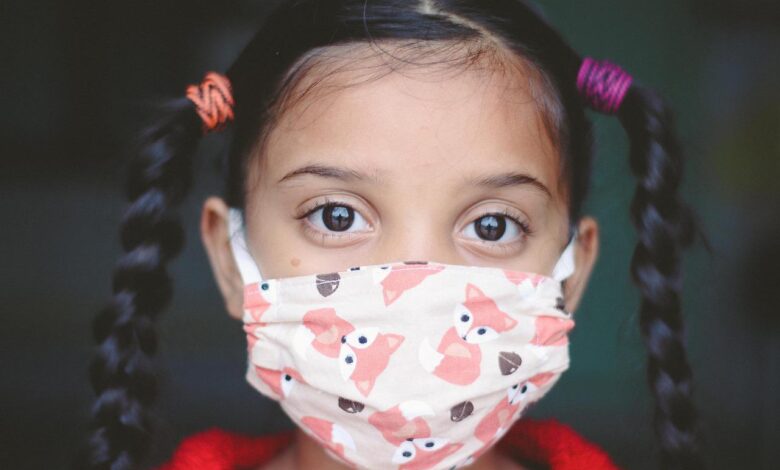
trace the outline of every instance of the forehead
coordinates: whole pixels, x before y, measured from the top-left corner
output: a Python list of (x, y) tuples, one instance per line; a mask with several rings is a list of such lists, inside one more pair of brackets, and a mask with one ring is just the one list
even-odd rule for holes
[[(545, 127), (541, 108), (535, 99), (534, 80), (520, 67), (499, 71), (486, 67), (452, 67), (443, 71), (442, 67), (414, 65), (391, 71), (373, 59), (363, 59), (362, 66), (343, 67), (337, 71), (320, 72), (313, 70), (296, 87), (307, 90), (308, 94), (284, 111), (268, 137), (262, 159), (263, 173), (275, 181), (289, 172), (306, 164), (324, 164), (347, 167), (373, 176), (379, 181), (409, 185), (422, 184), (435, 180), (440, 184), (454, 188), (476, 175), (513, 171), (529, 174), (549, 188), (554, 198), (559, 198), (559, 157)], [(375, 72), (383, 68), (382, 73), (367, 79), (366, 71)]]

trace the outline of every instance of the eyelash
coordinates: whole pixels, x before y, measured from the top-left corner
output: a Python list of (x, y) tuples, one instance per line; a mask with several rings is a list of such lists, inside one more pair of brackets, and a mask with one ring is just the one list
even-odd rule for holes
[[(301, 221), (318, 210), (334, 206), (345, 207), (355, 212), (360, 212), (352, 205), (345, 202), (330, 199), (326, 197), (324, 201), (308, 209), (303, 210), (300, 214), (293, 217), (297, 220)], [(528, 222), (520, 220), (511, 214), (507, 208), (502, 211), (495, 211), (486, 213), (481, 215), (475, 219), (470, 223), (485, 217), (492, 216), (505, 217), (516, 224), (525, 237), (533, 235), (533, 231)], [(320, 236), (323, 244), (327, 238), (349, 238), (351, 234), (347, 233), (341, 235), (323, 232), (309, 227), (309, 223), (304, 223), (305, 229), (315, 236)], [(512, 243), (506, 243), (492, 242), (484, 240), (478, 240), (476, 241), (493, 249), (505, 250), (509, 250)]]
[(322, 208), (332, 207), (336, 206), (341, 207), (345, 207), (355, 212), (359, 212), (354, 206), (348, 203), (340, 201), (330, 199), (326, 197), (324, 201), (308, 209), (304, 209), (301, 213), (295, 216), (295, 220), (301, 220), (307, 217), (318, 210)]
[(325, 245), (328, 239), (350, 239), (354, 234), (350, 233), (340, 234), (323, 232), (323, 231), (312, 228), (308, 222), (302, 221), (313, 213), (320, 209), (336, 206), (345, 207), (355, 212), (360, 212), (352, 205), (345, 202), (335, 200), (325, 197), (324, 201), (308, 209), (303, 210), (302, 212), (294, 217), (296, 220), (301, 221), (304, 228), (311, 236), (320, 238), (320, 244)]
[(474, 220), (478, 220), (481, 218), (489, 216), (501, 216), (505, 217), (515, 223), (526, 236), (532, 235), (532, 229), (527, 221), (522, 221), (510, 214), (508, 209), (504, 209), (503, 211), (499, 212), (492, 212), (484, 214)]

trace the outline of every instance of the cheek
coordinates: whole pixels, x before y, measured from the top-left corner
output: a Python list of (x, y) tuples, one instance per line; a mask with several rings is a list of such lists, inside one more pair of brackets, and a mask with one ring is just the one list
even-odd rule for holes
[(351, 247), (343, 249), (325, 249), (315, 244), (306, 236), (301, 227), (302, 222), (294, 219), (291, 214), (276, 214), (273, 221), (260, 228), (261, 223), (257, 221), (249, 221), (250, 238), (249, 242), (252, 248), (252, 253), (263, 277), (269, 279), (341, 271), (353, 266), (362, 265), (370, 253), (370, 247)]
[[(345, 271), (352, 267), (367, 265), (371, 259), (372, 247), (351, 247), (343, 249), (326, 249), (313, 245), (308, 241), (299, 239), (293, 243), (288, 242), (286, 246), (289, 251), (280, 255), (285, 257), (285, 272), (281, 275), (288, 276), (329, 273)], [(298, 264), (294, 264), (292, 260), (298, 260)]]
[(253, 196), (255, 203), (247, 205), (245, 221), (249, 243), (252, 255), (260, 270), (263, 278), (268, 279), (298, 275), (300, 269), (307, 264), (307, 254), (300, 249), (301, 243), (297, 235), (297, 229), (299, 222), (293, 218), (291, 214), (285, 213), (279, 203), (275, 201), (271, 194)]

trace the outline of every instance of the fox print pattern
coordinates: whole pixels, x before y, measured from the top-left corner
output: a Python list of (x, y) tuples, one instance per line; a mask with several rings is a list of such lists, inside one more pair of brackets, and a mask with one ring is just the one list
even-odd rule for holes
[(287, 367), (281, 370), (274, 370), (255, 366), (255, 370), (258, 377), (281, 399), (286, 398), (291, 392), (296, 383), (305, 383), (301, 375), (294, 369)]
[(357, 266), (344, 271), (258, 281), (245, 285), (244, 326), (249, 354), (247, 381), (267, 397), (277, 401), (290, 418), (326, 449), (329, 455), (353, 467), (397, 470), (450, 469), (466, 466), (493, 445), (521, 415), (528, 404), (540, 398), (568, 364), (568, 331), (575, 325), (568, 314), (559, 308), (560, 287), (548, 277), (487, 267), (448, 265), (431, 262), (395, 262), (383, 265)]
[(324, 419), (311, 416), (306, 416), (301, 419), (304, 428), (312, 435), (328, 450), (344, 461), (354, 466), (345, 454), (345, 449), (356, 451), (356, 446), (353, 438), (347, 430), (340, 425)]
[(515, 416), (535, 393), (538, 388), (542, 386), (550, 380), (551, 374), (544, 373), (536, 376), (523, 383), (516, 384), (508, 388), (504, 397), (480, 422), (475, 430), (475, 434), (478, 439), (486, 444), (498, 439), (507, 431), (512, 423)]
[(426, 403), (414, 400), (410, 400), (384, 411), (377, 411), (369, 417), (369, 423), (375, 427), (381, 433), (385, 440), (396, 447), (391, 459), (392, 463), (399, 465), (398, 469), (415, 470), (433, 468), (444, 459), (461, 448), (463, 444), (457, 443), (451, 443), (449, 439), (431, 436), (431, 429), (423, 416), (434, 416), (434, 410)]
[(495, 302), (474, 284), (466, 284), (465, 301), (455, 307), (453, 314), (453, 326), (446, 331), (435, 351), (425, 339), (420, 348), (420, 360), (425, 368), (436, 376), (452, 384), (467, 385), (472, 383), (480, 376), (480, 365), (482, 357), (480, 344), (496, 339), (498, 335), (515, 327), (517, 321), (497, 307)]
[(400, 265), (390, 266), (383, 266), (374, 269), (374, 276), (375, 282), (381, 283), (384, 303), (388, 306), (400, 298), (403, 293), (421, 284), (426, 278), (443, 270), (445, 268), (440, 265), (434, 265), (426, 266), (426, 269), (419, 269), (419, 263), (405, 263)]
[(375, 328), (370, 328), (355, 329), (351, 324), (339, 317), (333, 308), (326, 308), (309, 311), (303, 316), (303, 325), (309, 329), (315, 336), (312, 342), (314, 349), (329, 357), (338, 359), (340, 374), (343, 379), (352, 381), (363, 396), (368, 396), (372, 389), (378, 377), (386, 368), (391, 356), (399, 347), (404, 340), (403, 336), (390, 333), (381, 333)]

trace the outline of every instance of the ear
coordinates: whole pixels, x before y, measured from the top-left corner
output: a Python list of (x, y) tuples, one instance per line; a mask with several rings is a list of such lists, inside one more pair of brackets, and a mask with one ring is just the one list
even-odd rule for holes
[(466, 287), (466, 301), (470, 301), (478, 299), (485, 297), (484, 293), (476, 286), (470, 283)]
[(389, 348), (391, 353), (395, 351), (401, 344), (404, 340), (403, 336), (396, 334), (385, 334)]
[(200, 227), (202, 240), (209, 259), (214, 277), (223, 297), (226, 309), (230, 316), (238, 320), (243, 317), (243, 282), (232, 252), (228, 227), (228, 220), (229, 208), (221, 198), (215, 197), (210, 197), (205, 202), (202, 210)]
[(564, 295), (565, 307), (568, 312), (574, 312), (577, 308), (583, 295), (597, 258), (599, 245), (599, 234), (598, 223), (591, 217), (583, 217), (578, 224), (577, 240), (575, 250), (575, 271), (564, 283)]
[(364, 396), (368, 396), (374, 385), (374, 379), (368, 379), (370, 380), (355, 381), (355, 384), (358, 389)]

